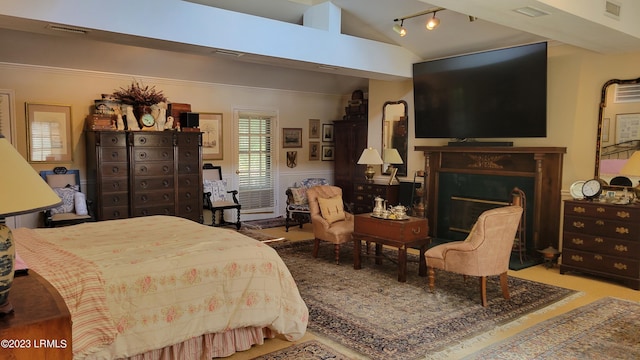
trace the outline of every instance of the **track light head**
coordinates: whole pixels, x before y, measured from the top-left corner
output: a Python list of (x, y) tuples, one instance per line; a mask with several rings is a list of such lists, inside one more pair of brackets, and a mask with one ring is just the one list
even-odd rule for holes
[(407, 32), (406, 30), (403, 26), (403, 21), (405, 20), (402, 20), (400, 24), (395, 24), (392, 29), (402, 37), (406, 36)]
[(440, 23), (440, 18), (439, 20), (436, 16), (436, 11), (435, 13), (434, 11), (433, 16), (426, 24), (426, 28), (429, 30), (432, 30), (436, 28), (437, 28)]

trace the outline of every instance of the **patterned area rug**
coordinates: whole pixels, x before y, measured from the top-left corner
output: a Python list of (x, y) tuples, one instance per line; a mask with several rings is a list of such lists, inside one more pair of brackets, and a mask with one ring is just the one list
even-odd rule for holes
[(251, 229), (245, 228), (241, 228), (238, 232), (249, 237), (262, 242), (270, 242), (281, 241), (285, 239), (281, 237), (275, 237), (269, 234), (264, 233), (258, 230)]
[[(508, 279), (512, 300), (506, 300), (502, 297), (498, 278), (490, 278), (488, 289), (489, 307), (481, 307), (478, 280), (470, 277), (465, 281), (462, 276), (445, 272), (436, 272), (436, 292), (429, 292), (426, 278), (417, 276), (417, 262), (407, 264), (408, 270), (407, 283), (397, 282), (397, 265), (385, 260), (382, 265), (375, 265), (372, 258), (364, 258), (361, 270), (353, 270), (352, 244), (341, 245), (340, 266), (334, 263), (333, 245), (321, 244), (319, 259), (312, 258), (312, 241), (293, 242), (285, 242), (274, 245), (289, 268), (310, 311), (309, 330), (333, 340), (372, 359), (424, 359), (426, 355), (440, 351), (562, 300), (577, 292), (571, 290), (515, 278)], [(395, 251), (389, 251), (389, 257), (397, 256)]]
[(464, 359), (521, 359), (526, 355), (526, 359), (640, 359), (640, 303), (612, 298), (604, 298), (550, 319), (505, 340), (471, 355)]
[(242, 221), (242, 226), (254, 229), (263, 229), (277, 227), (285, 226), (285, 217), (280, 217), (265, 219), (246, 221)]
[(252, 359), (253, 360), (330, 360), (349, 360), (349, 358), (324, 344), (314, 340), (311, 340), (285, 348), (285, 349), (277, 351)]

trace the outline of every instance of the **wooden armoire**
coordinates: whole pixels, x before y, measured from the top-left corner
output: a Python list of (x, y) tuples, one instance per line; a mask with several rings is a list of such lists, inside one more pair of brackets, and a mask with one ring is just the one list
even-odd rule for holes
[(334, 141), (335, 145), (334, 162), (334, 179), (335, 185), (341, 188), (343, 192), (343, 200), (348, 204), (353, 205), (354, 201), (354, 182), (360, 180), (364, 179), (364, 173), (366, 169), (366, 165), (358, 165), (357, 162), (363, 150), (367, 147), (368, 127), (368, 101), (364, 97), (362, 91), (358, 90), (352, 94), (352, 98), (345, 110), (345, 115), (342, 120), (338, 120), (334, 121)]
[(95, 219), (105, 220), (152, 215), (173, 215), (201, 222), (203, 217), (202, 176), (202, 138), (199, 132), (151, 131), (86, 131), (87, 168), (87, 195), (94, 203)]

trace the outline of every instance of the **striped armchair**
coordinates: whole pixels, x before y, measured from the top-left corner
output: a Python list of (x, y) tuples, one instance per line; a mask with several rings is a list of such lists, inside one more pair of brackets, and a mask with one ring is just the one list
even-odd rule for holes
[(322, 185), (329, 185), (328, 181), (323, 178), (306, 178), (294, 184), (294, 186), (288, 188), (286, 191), (287, 198), (286, 203), (286, 214), (285, 225), (287, 233), (290, 226), (297, 225), (302, 228), (303, 224), (311, 222), (310, 211), (306, 191), (313, 186)]

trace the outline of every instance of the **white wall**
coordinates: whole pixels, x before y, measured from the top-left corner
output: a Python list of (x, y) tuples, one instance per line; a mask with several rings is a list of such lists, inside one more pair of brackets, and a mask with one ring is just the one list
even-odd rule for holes
[[(59, 165), (81, 169), (83, 181), (85, 177), (85, 143), (83, 135), (84, 121), (96, 99), (100, 99), (101, 94), (109, 94), (121, 87), (126, 87), (134, 79), (163, 91), (170, 102), (190, 103), (193, 112), (223, 112), (223, 160), (211, 161), (217, 165), (221, 165), (226, 179), (235, 176), (236, 159), (233, 153), (235, 146), (233, 135), (233, 114), (235, 109), (253, 109), (274, 111), (278, 113), (278, 127), (276, 134), (276, 189), (279, 212), (284, 213), (285, 189), (294, 182), (306, 177), (319, 177), (332, 178), (333, 162), (323, 161), (309, 161), (308, 133), (309, 119), (320, 119), (322, 123), (330, 123), (334, 120), (342, 118), (347, 97), (340, 95), (249, 87), (122, 74), (5, 63), (0, 63), (0, 87), (15, 91), (17, 143), (18, 150), (27, 158), (26, 124), (24, 106), (28, 102), (72, 105), (72, 132), (73, 162)], [(302, 149), (282, 149), (279, 129), (285, 127), (303, 128)], [(292, 169), (286, 166), (286, 150), (298, 151), (298, 166)], [(55, 164), (32, 164), (36, 170), (51, 169)], [(23, 226), (35, 226), (37, 220), (33, 217), (24, 218)]]

